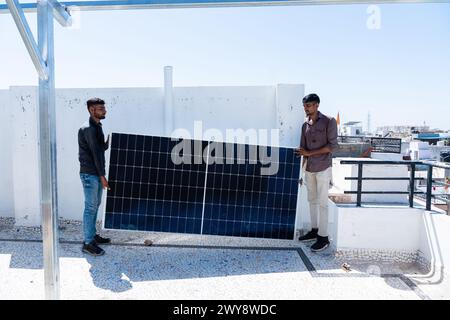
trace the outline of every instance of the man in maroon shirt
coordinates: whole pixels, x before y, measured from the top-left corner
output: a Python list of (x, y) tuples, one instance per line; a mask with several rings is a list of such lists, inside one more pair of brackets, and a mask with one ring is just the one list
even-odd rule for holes
[(316, 94), (312, 93), (303, 98), (303, 106), (307, 117), (305, 122), (302, 127), (300, 148), (296, 149), (296, 155), (304, 157), (304, 165), (306, 161), (305, 180), (308, 192), (308, 200), (310, 208), (311, 224), (312, 230), (298, 239), (301, 241), (306, 241), (317, 240), (311, 247), (311, 251), (321, 251), (327, 248), (330, 243), (328, 237), (328, 192), (331, 180), (332, 152), (336, 150), (338, 145), (337, 140), (337, 125), (336, 120), (323, 114), (318, 111), (320, 99)]

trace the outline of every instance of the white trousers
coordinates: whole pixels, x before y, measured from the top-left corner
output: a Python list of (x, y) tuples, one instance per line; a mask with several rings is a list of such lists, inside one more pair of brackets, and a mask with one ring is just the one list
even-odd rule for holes
[(310, 208), (311, 224), (311, 228), (318, 228), (318, 235), (323, 237), (328, 236), (328, 193), (332, 176), (332, 168), (330, 167), (325, 170), (320, 172), (311, 172), (305, 171), (305, 178), (308, 194), (308, 200)]

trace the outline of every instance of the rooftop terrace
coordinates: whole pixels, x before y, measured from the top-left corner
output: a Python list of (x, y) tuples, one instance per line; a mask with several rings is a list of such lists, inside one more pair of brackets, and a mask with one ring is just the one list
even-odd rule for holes
[[(85, 256), (81, 251), (80, 222), (64, 220), (59, 222), (60, 243), (61, 299), (276, 299), (446, 299), (450, 299), (450, 284), (446, 278), (435, 280), (432, 274), (420, 269), (417, 264), (384, 262), (378, 256), (376, 260), (350, 260), (338, 255), (331, 249), (318, 253), (312, 253), (307, 246), (296, 241), (200, 236), (173, 234), (105, 231), (113, 240), (112, 244), (104, 246), (106, 254), (100, 257)], [(45, 299), (44, 290), (41, 235), (40, 228), (16, 227), (12, 218), (0, 218), (0, 299)], [(148, 247), (143, 243), (149, 238), (154, 244)]]

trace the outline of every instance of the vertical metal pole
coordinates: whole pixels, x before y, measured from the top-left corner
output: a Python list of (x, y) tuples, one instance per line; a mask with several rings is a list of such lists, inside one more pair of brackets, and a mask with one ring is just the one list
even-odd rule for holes
[(361, 199), (362, 183), (363, 165), (362, 163), (358, 163), (358, 172), (357, 189), (357, 207), (361, 207)]
[(428, 165), (427, 176), (427, 183), (426, 202), (426, 210), (431, 210), (431, 203), (432, 191), (432, 187), (433, 179), (432, 181), (433, 167), (430, 165)]
[(164, 100), (165, 134), (166, 136), (170, 137), (172, 133), (174, 124), (173, 123), (173, 78), (172, 73), (173, 75), (173, 70), (172, 66), (164, 66)]
[(410, 171), (411, 169), (410, 176), (410, 180), (409, 189), (410, 187), (409, 194), (409, 205), (412, 209), (413, 205), (414, 196), (415, 186), (415, 164), (411, 164)]
[(42, 227), (43, 239), (43, 258), (45, 289), (45, 295), (46, 299), (59, 299), (59, 271), (58, 248), (58, 223), (57, 200), (57, 182), (56, 149), (55, 96), (54, 67), (54, 40), (53, 15), (52, 8), (46, 0), (39, 0), (37, 8), (38, 28), (38, 48), (48, 68), (48, 80), (39, 79), (39, 140), (40, 162), (41, 202)]

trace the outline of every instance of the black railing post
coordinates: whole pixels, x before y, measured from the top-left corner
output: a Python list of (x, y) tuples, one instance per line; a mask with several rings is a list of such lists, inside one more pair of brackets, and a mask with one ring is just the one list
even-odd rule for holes
[(409, 205), (412, 209), (413, 205), (414, 196), (415, 186), (415, 164), (411, 164), (411, 166), (410, 170), (411, 170), (410, 174), (409, 189), (410, 187), (409, 194)]
[(363, 165), (363, 163), (358, 163), (358, 172), (357, 189), (357, 207), (360, 207), (361, 205), (361, 199), (362, 183)]
[(431, 210), (431, 206), (432, 190), (432, 186), (433, 180), (432, 182), (433, 174), (433, 167), (432, 165), (428, 165), (427, 176), (427, 182), (426, 201), (426, 210)]

